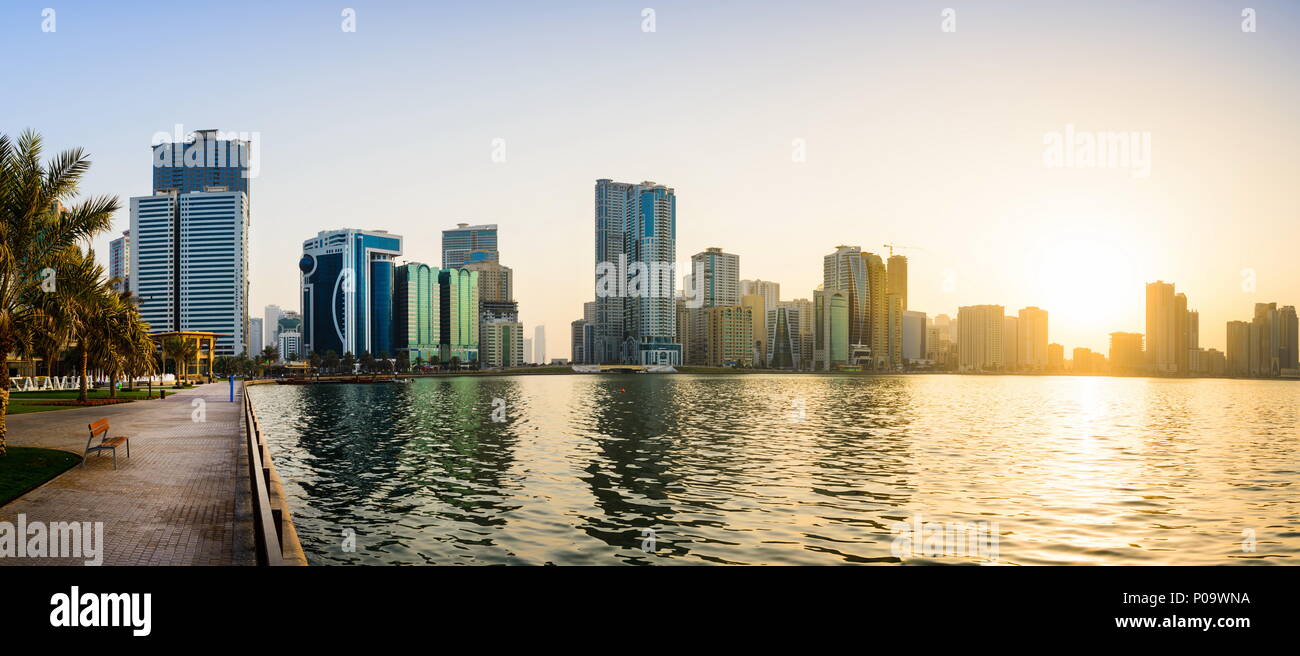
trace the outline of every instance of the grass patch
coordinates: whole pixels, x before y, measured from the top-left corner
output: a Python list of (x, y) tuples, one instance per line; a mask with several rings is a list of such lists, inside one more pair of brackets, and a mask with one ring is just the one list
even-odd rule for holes
[(65, 471), (80, 462), (80, 457), (66, 451), (28, 447), (9, 446), (6, 456), (0, 457), (0, 506), (5, 504)]
[(37, 412), (42, 412), (71, 409), (84, 406), (43, 405), (11, 402), (7, 407), (6, 415), (14, 415)]

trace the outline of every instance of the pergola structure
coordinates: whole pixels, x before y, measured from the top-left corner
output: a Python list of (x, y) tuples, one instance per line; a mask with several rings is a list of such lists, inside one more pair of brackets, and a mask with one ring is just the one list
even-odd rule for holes
[[(149, 336), (158, 344), (160, 351), (165, 340), (176, 337), (196, 344), (195, 358), (186, 364), (184, 372), (176, 371), (178, 381), (187, 380), (192, 377), (197, 378), (207, 378), (208, 382), (212, 382), (212, 371), (215, 358), (215, 345), (218, 338), (232, 336), (218, 333), (200, 331), (170, 331), (153, 333)], [(181, 367), (178, 361), (177, 368)]]

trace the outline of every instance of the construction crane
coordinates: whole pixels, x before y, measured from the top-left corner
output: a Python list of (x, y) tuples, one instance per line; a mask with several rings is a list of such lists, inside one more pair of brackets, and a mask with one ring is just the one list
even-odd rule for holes
[(890, 253), (890, 257), (893, 257), (895, 248), (900, 249), (905, 249), (924, 250), (919, 247), (915, 247), (904, 245), (886, 244), (882, 244), (889, 249)]

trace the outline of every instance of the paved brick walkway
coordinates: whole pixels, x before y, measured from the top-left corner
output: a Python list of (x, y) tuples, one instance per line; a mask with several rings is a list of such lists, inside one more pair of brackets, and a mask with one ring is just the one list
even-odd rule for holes
[[(118, 448), (118, 470), (112, 468), (111, 454), (90, 457), (84, 467), (77, 466), (43, 486), (0, 508), (0, 521), (15, 522), (20, 513), (29, 521), (104, 522), (104, 565), (226, 565), (255, 564), (251, 508), (242, 473), (247, 467), (242, 440), (242, 396), (237, 386), (234, 404), (230, 402), (227, 382), (170, 392), (165, 400), (139, 401), (118, 405), (8, 416), (8, 444), (62, 449), (81, 454), (87, 444), (87, 424), (103, 416), (111, 420), (111, 435), (130, 436), (131, 456), (127, 459), (124, 448)], [(0, 565), (81, 565), (85, 558), (0, 558)], [(203, 400), (204, 421), (195, 421), (196, 401)]]

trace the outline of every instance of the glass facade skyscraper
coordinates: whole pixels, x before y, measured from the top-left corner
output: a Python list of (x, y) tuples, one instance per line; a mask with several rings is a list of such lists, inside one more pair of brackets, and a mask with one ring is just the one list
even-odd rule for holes
[(153, 146), (153, 192), (174, 191), (181, 193), (206, 190), (211, 187), (223, 187), (229, 191), (237, 191), (251, 197), (250, 176), (251, 145), (247, 140), (223, 138), (218, 130), (209, 129), (193, 132), (187, 142), (163, 142)]
[(440, 301), (439, 305), (440, 341), (441, 360), (447, 362), (456, 357), (460, 363), (476, 362), (479, 357), (479, 323), (478, 272), (464, 269), (445, 269), (438, 272)]
[(474, 225), (461, 223), (455, 228), (442, 231), (442, 269), (460, 268), (469, 262), (499, 261), (497, 224)]
[(440, 360), (440, 302), (439, 269), (420, 263), (408, 263), (396, 267), (394, 279), (393, 313), (394, 319), (394, 354), (405, 352), (409, 363), (431, 363), (436, 355)]
[(600, 362), (682, 365), (682, 345), (677, 341), (674, 274), (676, 225), (676, 197), (672, 188), (650, 182), (631, 184), (602, 179), (596, 181), (595, 199), (596, 311), (596, 360)]
[(393, 343), (393, 258), (402, 253), (402, 237), (380, 230), (341, 229), (321, 232), (316, 237), (305, 241), (300, 261), (303, 320), (303, 353), (351, 353), (355, 356), (366, 350), (377, 357), (396, 355)]

